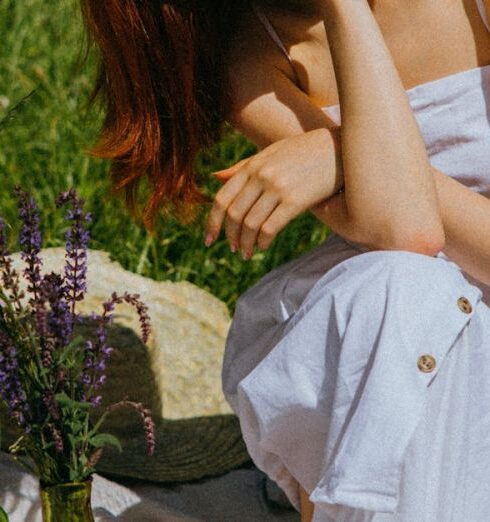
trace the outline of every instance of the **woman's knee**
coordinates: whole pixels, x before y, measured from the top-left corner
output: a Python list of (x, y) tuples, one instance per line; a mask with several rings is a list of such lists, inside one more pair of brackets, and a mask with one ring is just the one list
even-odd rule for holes
[[(351, 299), (365, 304), (371, 301), (374, 308), (384, 309), (386, 299), (389, 295), (402, 297), (402, 295), (427, 302), (429, 297), (451, 293), (455, 291), (463, 292), (468, 291), (470, 284), (464, 277), (458, 265), (445, 259), (409, 251), (395, 250), (380, 250), (363, 253), (348, 259), (333, 268), (325, 277), (321, 285), (335, 295), (335, 299), (343, 302)], [(321, 292), (321, 287), (317, 286), (317, 293)]]

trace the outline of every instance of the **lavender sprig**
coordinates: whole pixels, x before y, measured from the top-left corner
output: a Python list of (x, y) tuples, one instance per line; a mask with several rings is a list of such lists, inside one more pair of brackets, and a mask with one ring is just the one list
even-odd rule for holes
[(66, 231), (65, 235), (66, 245), (65, 284), (67, 300), (71, 305), (71, 311), (73, 317), (75, 314), (75, 310), (76, 302), (82, 300), (86, 291), (87, 254), (87, 250), (90, 238), (89, 231), (85, 228), (87, 223), (91, 222), (92, 218), (91, 213), (85, 213), (83, 209), (84, 200), (78, 197), (74, 188), (62, 193), (56, 198), (56, 205), (59, 209), (64, 204), (71, 203), (72, 207), (66, 212), (65, 219), (72, 222), (72, 226)]
[(42, 262), (38, 255), (41, 249), (42, 243), (42, 235), (39, 228), (40, 219), (39, 216), (39, 211), (34, 198), (18, 186), (15, 186), (15, 193), (18, 199), (18, 213), (23, 223), (19, 237), (19, 242), (22, 250), (21, 257), (26, 263), (26, 267), (23, 273), (29, 282), (28, 291), (34, 295), (29, 302), (35, 309), (40, 294), (41, 276), (41, 270)]
[(108, 413), (118, 407), (127, 405), (135, 409), (140, 415), (143, 421), (147, 446), (147, 454), (151, 457), (154, 453), (155, 447), (156, 431), (155, 424), (152, 418), (151, 411), (145, 407), (142, 403), (132, 401), (125, 399), (109, 406), (106, 410)]
[(44, 276), (43, 281), (42, 290), (44, 299), (50, 304), (50, 310), (47, 316), (47, 323), (49, 334), (55, 341), (56, 347), (60, 349), (68, 345), (73, 331), (73, 320), (70, 311), (63, 278), (58, 274), (52, 272)]
[(135, 307), (138, 314), (142, 335), (142, 339), (145, 344), (148, 341), (151, 330), (150, 319), (148, 313), (148, 308), (139, 298), (139, 294), (130, 294), (126, 291), (122, 296), (113, 291), (110, 299), (103, 303), (103, 313), (99, 315), (92, 314), (92, 318), (97, 321), (97, 327), (95, 333), (95, 343), (89, 340), (85, 344), (85, 358), (83, 371), (80, 377), (81, 382), (88, 387), (86, 397), (95, 405), (100, 405), (100, 396), (95, 397), (91, 397), (92, 390), (100, 387), (105, 382), (106, 378), (104, 373), (110, 355), (113, 351), (113, 348), (107, 345), (107, 328), (113, 321), (113, 312), (116, 304), (120, 304), (125, 302)]
[(57, 453), (63, 453), (64, 449), (64, 446), (61, 434), (59, 430), (52, 424), (49, 424), (49, 428), (55, 443), (55, 448)]
[(43, 401), (49, 413), (54, 420), (59, 420), (61, 416), (60, 410), (58, 405), (55, 400), (54, 394), (52, 390), (46, 390), (43, 394)]
[(22, 386), (19, 373), (19, 362), (16, 348), (8, 334), (0, 329), (0, 397), (6, 404), (9, 412), (16, 420), (26, 433), (30, 432), (30, 427), (28, 423), (29, 408), (26, 394)]

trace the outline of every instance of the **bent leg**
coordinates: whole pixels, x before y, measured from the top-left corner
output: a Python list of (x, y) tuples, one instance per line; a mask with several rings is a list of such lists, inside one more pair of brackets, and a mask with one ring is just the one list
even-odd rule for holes
[(281, 337), (267, 355), (237, 386), (237, 407), (246, 444), (255, 463), (280, 485), (297, 509), (301, 511), (298, 481), (313, 493), (308, 497), (317, 510), (335, 519), (339, 507), (374, 512), (394, 513), (400, 498), (402, 472), (407, 448), (426, 408), (428, 388), (445, 363), (451, 349), (460, 347), (457, 340), (477, 308), (482, 292), (467, 282), (457, 267), (444, 260), (402, 251), (374, 251), (347, 260), (328, 271), (312, 288), (299, 309), (286, 324)]
[(299, 487), (301, 506), (301, 522), (311, 522), (313, 517), (314, 505), (309, 499), (309, 495), (299, 483), (298, 487)]

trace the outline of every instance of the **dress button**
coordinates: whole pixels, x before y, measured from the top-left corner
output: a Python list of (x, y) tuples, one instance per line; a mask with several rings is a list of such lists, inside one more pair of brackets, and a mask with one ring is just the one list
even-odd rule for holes
[(468, 314), (472, 312), (472, 308), (471, 304), (467, 298), (465, 297), (460, 297), (457, 302), (459, 307), (464, 313), (468, 313)]
[(423, 372), (428, 373), (433, 371), (436, 365), (436, 362), (434, 357), (428, 354), (424, 354), (419, 357), (417, 363), (419, 370)]

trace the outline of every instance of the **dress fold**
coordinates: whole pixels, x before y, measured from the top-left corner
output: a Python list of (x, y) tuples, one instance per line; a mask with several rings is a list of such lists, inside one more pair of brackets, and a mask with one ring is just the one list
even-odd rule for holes
[[(396, 513), (399, 504), (404, 460), (413, 435), (427, 408), (428, 389), (444, 368), (451, 350), (469, 350), (468, 346), (459, 346), (457, 342), (481, 303), (482, 291), (467, 281), (457, 264), (445, 259), (404, 251), (370, 251), (341, 261), (315, 281), (297, 309), (267, 330), (273, 346), (249, 372), (240, 377), (234, 402), (246, 444), (255, 463), (281, 486), (294, 506), (299, 510), (298, 482), (308, 491), (316, 512), (340, 521), (339, 505), (360, 516), (359, 512)], [(260, 301), (255, 312), (260, 322)], [(431, 364), (421, 364), (421, 358)]]

